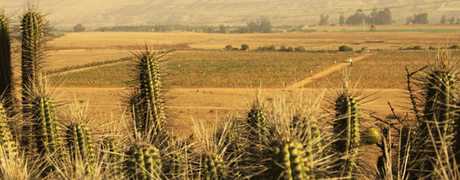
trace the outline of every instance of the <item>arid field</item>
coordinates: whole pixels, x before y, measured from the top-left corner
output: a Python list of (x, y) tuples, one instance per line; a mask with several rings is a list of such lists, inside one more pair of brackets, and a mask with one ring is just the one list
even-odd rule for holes
[[(68, 33), (47, 43), (48, 70), (53, 70), (96, 62), (118, 59), (131, 56), (144, 44), (149, 44), (162, 50), (176, 50), (167, 56), (165, 66), (168, 71), (163, 83), (168, 89), (167, 107), (171, 122), (179, 132), (190, 132), (191, 119), (213, 122), (238, 113), (244, 114), (248, 107), (249, 95), (259, 88), (270, 94), (295, 93), (303, 92), (308, 99), (313, 89), (336, 88), (344, 67), (349, 67), (353, 79), (359, 82), (357, 87), (364, 88), (367, 94), (373, 94), (368, 99), (372, 100), (363, 107), (382, 118), (392, 115), (387, 101), (396, 107), (396, 113), (403, 114), (408, 111), (409, 100), (405, 91), (406, 86), (406, 67), (412, 70), (422, 67), (436, 54), (436, 50), (419, 50), (402, 51), (397, 49), (420, 45), (425, 49), (430, 46), (435, 47), (450, 46), (457, 43), (458, 35), (454, 33), (393, 32), (379, 33), (366, 32), (362, 33), (338, 33), (328, 32), (304, 33), (236, 34), (173, 33), (99, 32), (85, 32), (83, 33)], [(81, 103), (88, 102), (103, 119), (110, 115), (119, 119), (126, 109), (125, 98), (132, 75), (131, 71), (134, 67), (131, 60), (80, 68), (49, 75), (52, 82), (57, 88), (60, 100), (66, 101), (76, 99)], [(270, 45), (281, 46), (305, 47), (308, 52), (276, 52), (254, 51), (257, 47)], [(365, 48), (370, 52), (335, 52), (340, 45), (346, 45), (358, 50)], [(226, 51), (222, 49), (227, 45), (238, 47), (242, 44), (249, 44), (249, 51)], [(358, 59), (351, 66), (343, 61), (347, 58)], [(457, 57), (455, 49), (452, 54)], [(317, 95), (319, 90), (313, 90)]]

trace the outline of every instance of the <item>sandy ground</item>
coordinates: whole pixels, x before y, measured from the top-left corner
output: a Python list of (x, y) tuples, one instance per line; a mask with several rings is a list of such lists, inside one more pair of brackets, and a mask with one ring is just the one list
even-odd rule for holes
[[(249, 108), (247, 103), (250, 99), (250, 95), (255, 93), (256, 89), (207, 88), (205, 89), (172, 89), (167, 93), (168, 97), (166, 103), (167, 113), (169, 117), (169, 121), (175, 128), (178, 132), (187, 134), (191, 132), (192, 118), (199, 121), (203, 121), (210, 123), (224, 119), (229, 116), (238, 114), (243, 117)], [(115, 120), (119, 119), (127, 107), (124, 101), (128, 91), (123, 88), (58, 88), (59, 95), (57, 100), (67, 102), (76, 102), (82, 104), (89, 102), (89, 105), (96, 115), (103, 121), (105, 117), (113, 116)], [(403, 114), (408, 111), (409, 103), (407, 95), (404, 90), (394, 89), (385, 89), (381, 90), (373, 89), (366, 89), (361, 97), (371, 95), (365, 99), (372, 101), (362, 105), (366, 115), (374, 111), (377, 116), (384, 118), (393, 113), (389, 109), (387, 102), (389, 102), (395, 107), (398, 114)], [(264, 94), (268, 94), (267, 97), (281, 95), (288, 95), (294, 93), (303, 93), (306, 98), (316, 98), (321, 91), (317, 89), (298, 89), (294, 90), (276, 89), (263, 89)], [(326, 106), (326, 102), (323, 102), (322, 106)]]

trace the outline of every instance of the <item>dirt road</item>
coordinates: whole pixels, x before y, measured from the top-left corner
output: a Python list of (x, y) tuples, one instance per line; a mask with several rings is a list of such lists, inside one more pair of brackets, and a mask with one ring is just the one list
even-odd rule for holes
[[(312, 76), (302, 80), (287, 87), (287, 89), (291, 89), (300, 88), (309, 83), (310, 83), (316, 79), (320, 78), (329, 74), (335, 71), (342, 69), (351, 63), (345, 62), (338, 62), (340, 63), (336, 65), (329, 68), (325, 70), (315, 74)], [(367, 53), (353, 58), (353, 62), (356, 62), (366, 58), (374, 54), (372, 53)]]

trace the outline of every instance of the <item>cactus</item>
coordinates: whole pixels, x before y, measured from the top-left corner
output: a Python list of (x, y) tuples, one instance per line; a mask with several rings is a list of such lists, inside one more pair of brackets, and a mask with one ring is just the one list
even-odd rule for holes
[(307, 159), (305, 158), (306, 152), (304, 151), (302, 143), (295, 140), (292, 140), (288, 137), (284, 137), (275, 141), (272, 146), (273, 147), (272, 156), (272, 160), (270, 172), (274, 173), (273, 174), (272, 179), (314, 179), (315, 177), (308, 174), (311, 170), (307, 165)]
[(152, 145), (143, 144), (141, 145), (135, 145), (126, 153), (129, 157), (128, 158), (127, 169), (128, 167), (128, 173), (135, 179), (156, 179), (160, 178), (162, 166), (161, 161), (160, 151)]
[[(430, 65), (428, 72), (425, 72), (419, 85), (423, 91), (422, 98), (424, 101), (423, 119), (419, 121), (420, 127), (420, 132), (417, 136), (417, 152), (420, 158), (418, 159), (420, 166), (415, 168), (420, 170), (421, 177), (426, 176), (435, 170), (440, 163), (444, 163), (444, 167), (448, 165), (447, 161), (453, 162), (454, 157), (458, 163), (460, 160), (460, 156), (458, 152), (460, 151), (460, 126), (460, 117), (458, 114), (459, 109), (458, 102), (458, 73), (459, 69), (456, 62), (452, 62), (452, 58), (448, 50), (442, 52), (438, 52), (435, 64)], [(436, 152), (445, 146), (454, 151), (450, 153), (457, 155), (451, 157), (447, 157)], [(438, 160), (435, 164), (431, 162), (430, 158), (434, 158)], [(441, 140), (445, 140), (446, 143), (442, 145)], [(440, 155), (444, 157), (439, 158)]]
[[(39, 88), (43, 65), (44, 53), (45, 42), (44, 37), (44, 21), (43, 17), (40, 13), (36, 11), (36, 6), (30, 5), (22, 17), (21, 26), (21, 34), (22, 32), (21, 41), (21, 45), (22, 49), (21, 54), (22, 79), (23, 99), (23, 103), (28, 103), (28, 89)], [(23, 108), (24, 113), (29, 113), (26, 105)]]
[(4, 147), (2, 149), (6, 150), (7, 156), (8, 157), (14, 157), (18, 155), (16, 144), (16, 142), (15, 142), (8, 124), (8, 120), (7, 115), (5, 109), (2, 104), (1, 102), (0, 105), (0, 146)]
[(226, 179), (226, 172), (225, 167), (223, 161), (223, 159), (219, 156), (211, 153), (207, 153), (203, 158), (204, 177), (202, 179), (210, 180), (213, 179), (218, 180), (222, 179)]
[(104, 169), (112, 171), (111, 175), (115, 176), (111, 178), (113, 178), (121, 175), (122, 171), (122, 166), (121, 162), (123, 161), (123, 153), (121, 145), (118, 139), (109, 137), (103, 140), (101, 146), (102, 151), (105, 155), (105, 157), (107, 164), (105, 164), (105, 168)]
[(158, 134), (162, 133), (165, 120), (165, 117), (163, 103), (163, 97), (162, 90), (160, 60), (168, 53), (158, 55), (159, 52), (153, 52), (146, 44), (145, 50), (140, 52), (135, 55), (138, 60), (137, 68), (139, 73), (138, 78), (138, 87), (134, 87), (137, 91), (131, 100), (130, 104), (135, 108), (133, 112), (138, 132), (150, 133), (154, 136)]
[(255, 97), (254, 96), (254, 101), (252, 102), (250, 111), (248, 113), (247, 119), (247, 123), (249, 124), (252, 129), (251, 132), (252, 136), (260, 142), (257, 143), (262, 143), (262, 142), (266, 135), (267, 127), (266, 116), (263, 104), (260, 101), (259, 93), (258, 91)]
[(51, 156), (52, 154), (56, 157), (62, 156), (63, 144), (63, 138), (59, 125), (54, 103), (50, 98), (44, 97), (35, 97), (32, 102), (33, 106), (32, 108), (33, 130), (32, 128), (33, 137), (37, 146), (38, 153), (45, 152), (47, 156)]
[(219, 128), (216, 133), (216, 138), (218, 139), (223, 138), (223, 143), (227, 146), (225, 154), (229, 156), (235, 158), (242, 157), (245, 153), (246, 143), (247, 143), (245, 138), (244, 131), (244, 126), (241, 121), (235, 118), (229, 118), (228, 120), (227, 118), (228, 126), (224, 128), (226, 129)]
[(5, 98), (6, 96), (9, 100), (4, 103), (5, 108), (8, 109), (14, 104), (15, 100), (14, 94), (13, 73), (11, 54), (10, 34), (9, 29), (9, 19), (5, 17), (4, 13), (2, 10), (0, 13), (0, 97), (3, 93)]
[(67, 143), (70, 147), (72, 157), (76, 157), (81, 158), (85, 166), (87, 175), (88, 174), (90, 174), (94, 165), (95, 161), (95, 153), (94, 146), (92, 140), (91, 133), (87, 125), (83, 123), (79, 124), (75, 123), (77, 124), (72, 124), (67, 127)]
[(339, 139), (334, 144), (335, 148), (338, 152), (343, 153), (346, 158), (342, 163), (340, 168), (343, 174), (342, 175), (346, 174), (346, 176), (351, 177), (352, 174), (356, 165), (358, 153), (359, 153), (360, 136), (359, 127), (359, 101), (356, 97), (349, 95), (346, 91), (338, 97), (335, 102), (336, 120), (333, 125), (334, 133), (338, 135)]

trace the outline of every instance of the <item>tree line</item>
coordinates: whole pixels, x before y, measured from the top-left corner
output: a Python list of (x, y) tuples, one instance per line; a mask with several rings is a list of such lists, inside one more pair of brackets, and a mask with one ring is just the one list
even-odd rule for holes
[[(343, 26), (344, 25), (349, 25), (353, 26), (367, 24), (382, 25), (386, 25), (391, 24), (392, 20), (392, 17), (391, 12), (389, 8), (384, 8), (384, 10), (378, 11), (377, 9), (373, 9), (371, 13), (367, 15), (365, 14), (364, 13), (362, 9), (358, 9), (354, 14), (345, 19), (345, 17), (343, 13), (339, 18), (339, 24)], [(323, 16), (321, 15), (320, 25), (325, 23), (321, 21), (323, 21), (327, 20), (326, 17), (328, 18), (328, 16)]]

